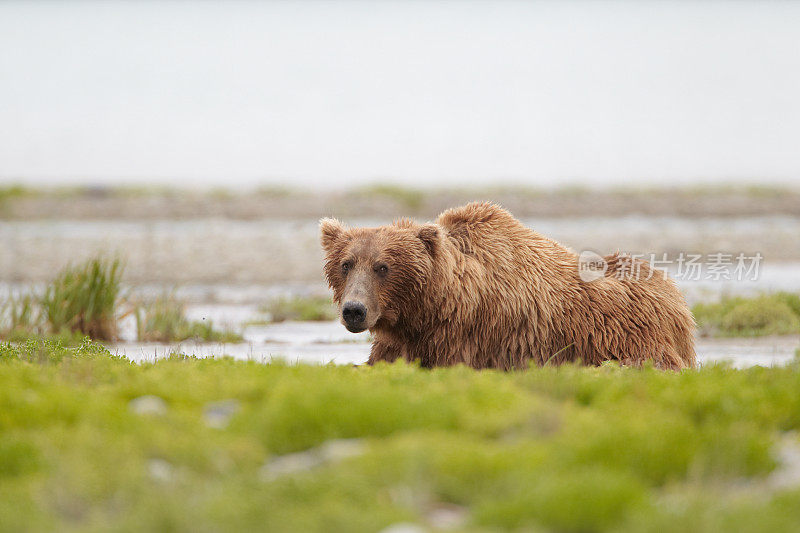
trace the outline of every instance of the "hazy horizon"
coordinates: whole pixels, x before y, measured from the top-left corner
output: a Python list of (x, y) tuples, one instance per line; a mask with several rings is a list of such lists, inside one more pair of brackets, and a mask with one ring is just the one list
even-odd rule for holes
[(339, 188), (384, 181), (418, 187), (475, 186), (497, 183), (545, 187), (574, 184), (592, 187), (745, 183), (800, 184), (800, 3), (776, 2), (379, 2), (34, 2), (6, 1), (0, 7), (0, 183), (207, 186), (294, 185), (303, 188)]

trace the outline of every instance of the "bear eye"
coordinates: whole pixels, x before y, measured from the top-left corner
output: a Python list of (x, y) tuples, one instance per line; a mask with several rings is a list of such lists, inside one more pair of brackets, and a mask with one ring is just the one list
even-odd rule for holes
[(347, 274), (349, 270), (353, 268), (352, 262), (348, 261), (342, 264), (342, 272), (345, 274)]
[(384, 264), (380, 264), (382, 265), (376, 265), (374, 269), (378, 274), (382, 276), (386, 276), (388, 272), (388, 266)]

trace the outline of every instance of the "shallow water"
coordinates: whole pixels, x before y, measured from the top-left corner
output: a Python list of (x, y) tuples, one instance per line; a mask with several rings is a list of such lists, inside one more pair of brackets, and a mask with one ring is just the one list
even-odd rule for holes
[[(167, 356), (172, 353), (182, 353), (199, 357), (229, 356), (237, 359), (264, 362), (281, 359), (291, 363), (302, 362), (306, 363), (363, 364), (368, 357), (370, 348), (368, 333), (351, 334), (338, 322), (286, 322), (265, 326), (251, 326), (244, 329), (245, 342), (232, 344), (186, 342), (168, 344), (125, 342), (109, 345), (111, 351), (137, 361), (153, 361)], [(796, 349), (800, 346), (800, 336), (787, 336), (752, 339), (698, 339), (696, 347), (700, 363), (705, 365), (726, 361), (736, 368), (782, 365), (792, 360)]]
[(167, 356), (172, 353), (182, 353), (199, 357), (229, 356), (237, 359), (267, 362), (278, 358), (289, 362), (351, 364), (360, 364), (366, 361), (370, 348), (368, 331), (358, 334), (351, 334), (338, 322), (284, 322), (263, 326), (247, 326), (243, 332), (245, 343), (200, 343), (192, 341), (171, 344), (126, 342), (109, 345), (111, 351), (135, 361), (153, 361)]

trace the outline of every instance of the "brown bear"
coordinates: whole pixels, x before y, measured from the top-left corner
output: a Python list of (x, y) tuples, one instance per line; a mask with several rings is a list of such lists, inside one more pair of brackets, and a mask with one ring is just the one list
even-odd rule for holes
[(524, 226), (507, 211), (491, 203), (475, 203), (443, 212), (434, 224), (417, 224), (407, 219), (377, 228), (347, 228), (333, 218), (320, 221), (321, 243), (326, 256), (324, 272), (340, 310), (342, 323), (353, 333), (369, 329), (375, 338), (368, 362), (393, 361), (399, 357), (428, 367), (463, 364), (476, 368), (524, 368), (531, 362), (541, 365), (575, 361), (594, 366), (606, 361), (637, 365), (649, 360), (658, 368), (676, 370), (695, 366), (694, 320), (678, 288), (662, 271), (620, 253), (605, 257), (606, 270), (585, 282), (579, 272), (579, 258), (574, 252)]

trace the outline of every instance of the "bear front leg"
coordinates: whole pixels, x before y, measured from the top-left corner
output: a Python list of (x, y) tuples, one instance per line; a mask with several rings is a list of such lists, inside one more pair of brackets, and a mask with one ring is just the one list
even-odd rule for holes
[(369, 359), (368, 359), (367, 364), (372, 365), (380, 361), (393, 362), (402, 355), (402, 351), (400, 347), (384, 343), (377, 340), (373, 342)]

